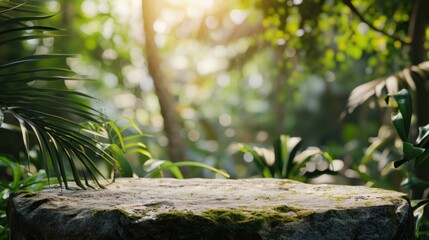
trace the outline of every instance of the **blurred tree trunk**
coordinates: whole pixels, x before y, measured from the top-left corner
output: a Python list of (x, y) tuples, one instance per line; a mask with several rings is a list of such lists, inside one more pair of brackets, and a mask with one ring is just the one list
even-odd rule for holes
[(154, 82), (155, 91), (159, 101), (161, 112), (164, 122), (164, 129), (168, 142), (168, 154), (171, 161), (185, 161), (185, 144), (180, 134), (181, 128), (178, 122), (175, 99), (168, 89), (168, 84), (164, 77), (160, 68), (161, 64), (161, 59), (160, 54), (155, 42), (155, 33), (153, 28), (153, 24), (157, 17), (158, 10), (157, 1), (142, 0), (142, 10), (144, 25), (144, 30), (146, 46), (146, 52), (149, 72)]
[[(416, 0), (411, 16), (409, 28), (409, 36), (412, 41), (410, 51), (412, 65), (418, 65), (426, 60), (427, 52), (424, 45), (426, 39), (425, 36), (426, 28), (429, 22), (429, 15), (426, 13), (429, 8), (429, 1), (425, 0)], [(429, 113), (428, 109), (429, 103), (429, 89), (427, 83), (429, 80), (415, 74), (414, 78), (416, 85), (416, 104), (415, 104), (417, 115), (417, 122), (418, 126), (423, 126), (429, 123)], [(425, 161), (420, 165), (415, 167), (417, 177), (425, 181), (429, 181), (429, 162)], [(412, 199), (418, 199), (423, 197), (424, 188), (417, 188), (412, 193)]]

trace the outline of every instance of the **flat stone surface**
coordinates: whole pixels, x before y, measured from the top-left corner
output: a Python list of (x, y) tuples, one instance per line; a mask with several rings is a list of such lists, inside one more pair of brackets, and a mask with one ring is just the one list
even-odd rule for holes
[(104, 190), (63, 190), (56, 188), (46, 189), (39, 193), (20, 192), (14, 195), (10, 203), (8, 216), (10, 221), (12, 239), (342, 239), (414, 239), (413, 219), (410, 206), (405, 194), (397, 192), (359, 186), (319, 185), (305, 184), (289, 180), (261, 179), (228, 180), (214, 179), (189, 179), (185, 180), (167, 179), (118, 179)]

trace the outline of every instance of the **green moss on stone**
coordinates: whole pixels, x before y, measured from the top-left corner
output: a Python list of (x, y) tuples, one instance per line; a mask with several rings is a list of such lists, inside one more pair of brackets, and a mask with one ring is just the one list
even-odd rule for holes
[(281, 205), (274, 208), (275, 211), (276, 209), (276, 211), (284, 213), (289, 212), (295, 212), (295, 209), (290, 207), (286, 205)]
[(282, 186), (286, 184), (293, 184), (294, 182), (295, 181), (287, 180), (281, 180), (283, 181), (279, 181), (278, 184), (280, 186)]
[(306, 217), (315, 213), (316, 212), (306, 209), (302, 209), (285, 205), (282, 205), (272, 208), (276, 211), (283, 213), (293, 213), (296, 217), (298, 219), (302, 219), (300, 218)]
[[(161, 213), (156, 216), (156, 223), (158, 227), (163, 228), (170, 232), (180, 235), (185, 235), (190, 238), (209, 239), (261, 239), (259, 234), (260, 230), (267, 226), (274, 227), (280, 224), (285, 224), (299, 221), (299, 219), (280, 211), (276, 211), (272, 209), (263, 210), (211, 209), (198, 214), (188, 211), (172, 211), (165, 213)], [(281, 207), (279, 209), (284, 211), (285, 209)], [(200, 234), (197, 236), (192, 234)]]

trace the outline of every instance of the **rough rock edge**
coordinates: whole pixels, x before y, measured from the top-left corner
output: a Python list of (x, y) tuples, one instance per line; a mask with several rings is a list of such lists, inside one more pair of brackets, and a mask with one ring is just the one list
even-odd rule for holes
[[(292, 208), (285, 205), (258, 211), (243, 211), (239, 209), (210, 209), (201, 213), (197, 213), (171, 210), (167, 212), (157, 214), (153, 217), (145, 220), (123, 209), (114, 209), (102, 211), (89, 210), (76, 213), (66, 207), (55, 210), (55, 206), (50, 206), (50, 197), (31, 202), (32, 198), (39, 195), (34, 193), (18, 192), (12, 198), (20, 199), (21, 203), (27, 201), (27, 205), (18, 209), (12, 200), (8, 214), (11, 225), (12, 239), (149, 239), (174, 239), (196, 239), (278, 239), (279, 234), (288, 237), (284, 239), (349, 239), (381, 239), (380, 236), (369, 235), (362, 238), (349, 238), (355, 234), (360, 234), (363, 229), (353, 229), (349, 236), (338, 234), (338, 230), (350, 227), (343, 224), (344, 220), (351, 217), (350, 211), (355, 211), (354, 218), (365, 218), (367, 211), (381, 211), (380, 215), (387, 214), (381, 210), (386, 206), (379, 206), (350, 210), (332, 210), (321, 212), (306, 212), (301, 209)], [(414, 239), (414, 225), (410, 206), (406, 197), (391, 199), (390, 221), (394, 218), (392, 224), (403, 223), (397, 227), (396, 233), (392, 233), (393, 239)], [(335, 227), (337, 229), (326, 229), (321, 232), (313, 230), (320, 225)], [(59, 216), (58, 211), (63, 213), (56, 222), (46, 222), (46, 218)], [(33, 226), (25, 222), (26, 217), (42, 224)], [(46, 212), (45, 218), (33, 214), (35, 209)], [(378, 228), (377, 219), (372, 219), (372, 227)], [(57, 222), (67, 222), (65, 226), (58, 227)], [(299, 213), (297, 217), (291, 217), (289, 212)], [(389, 222), (389, 216), (381, 216), (380, 220), (387, 219)], [(145, 229), (146, 236), (142, 236), (141, 229)], [(86, 222), (81, 220), (88, 215), (90, 216)], [(73, 229), (83, 230), (76, 234)], [(93, 226), (85, 229), (84, 227)], [(105, 228), (113, 226), (114, 228)]]

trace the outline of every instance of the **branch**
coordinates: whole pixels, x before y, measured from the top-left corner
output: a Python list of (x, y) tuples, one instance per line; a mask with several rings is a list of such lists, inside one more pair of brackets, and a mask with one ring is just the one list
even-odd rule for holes
[(377, 28), (366, 19), (365, 18), (352, 3), (351, 0), (343, 0), (343, 3), (348, 6), (351, 10), (361, 21), (365, 23), (372, 29), (378, 32), (402, 43), (403, 44), (407, 45), (411, 45), (411, 42), (405, 41), (402, 39), (394, 35), (388, 33), (382, 29)]

